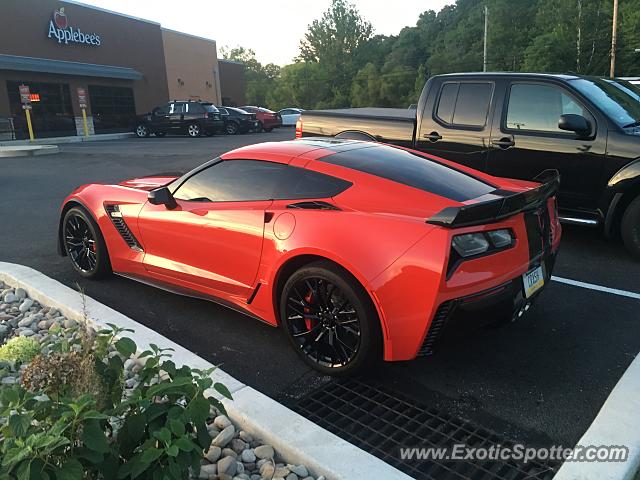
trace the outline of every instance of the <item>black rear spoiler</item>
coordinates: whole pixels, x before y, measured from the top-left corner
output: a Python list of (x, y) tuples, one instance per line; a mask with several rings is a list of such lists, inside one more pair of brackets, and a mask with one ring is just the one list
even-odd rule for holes
[(445, 208), (427, 220), (426, 223), (442, 226), (448, 228), (464, 227), (495, 222), (526, 210), (535, 209), (557, 192), (560, 184), (560, 173), (554, 169), (544, 170), (533, 180), (543, 184), (533, 189), (518, 193), (499, 191), (494, 192), (498, 194), (504, 194), (503, 198), (457, 207), (449, 207)]

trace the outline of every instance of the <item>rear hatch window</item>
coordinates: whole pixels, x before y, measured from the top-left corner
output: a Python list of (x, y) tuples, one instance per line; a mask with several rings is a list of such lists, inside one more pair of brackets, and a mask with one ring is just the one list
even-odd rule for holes
[(358, 149), (350, 150), (329, 155), (320, 159), (324, 162), (349, 168), (380, 177), (434, 194), (459, 202), (470, 200), (495, 191), (496, 187), (468, 174), (437, 162), (404, 150), (386, 146), (371, 146)]

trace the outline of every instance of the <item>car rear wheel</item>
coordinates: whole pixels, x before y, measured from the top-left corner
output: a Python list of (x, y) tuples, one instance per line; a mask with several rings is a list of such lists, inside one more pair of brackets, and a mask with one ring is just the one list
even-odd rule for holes
[(350, 275), (330, 262), (320, 261), (304, 266), (293, 274), (284, 285), (280, 301), (280, 313), (281, 323), (293, 347), (307, 364), (318, 371), (332, 375), (350, 375), (367, 367), (380, 356), (381, 335), (377, 313), (362, 286)]
[(627, 207), (621, 220), (621, 233), (624, 244), (628, 251), (638, 260), (640, 260), (640, 196), (637, 196)]
[(262, 132), (263, 130), (263, 123), (260, 121), (258, 121), (256, 127), (255, 131), (258, 133)]
[(200, 126), (196, 123), (192, 123), (188, 125), (187, 130), (187, 134), (191, 137), (193, 138), (198, 137), (201, 135), (201, 130)]
[(239, 133), (239, 128), (237, 123), (233, 122), (229, 122), (226, 126), (226, 133), (230, 135), (235, 135)]
[(150, 134), (149, 130), (147, 126), (143, 124), (141, 124), (136, 127), (135, 132), (137, 137), (140, 138), (144, 138), (149, 136)]
[(67, 211), (63, 220), (63, 239), (65, 251), (70, 260), (75, 271), (84, 278), (95, 279), (103, 277), (111, 273), (110, 261), (105, 242), (98, 226), (84, 208), (74, 207)]

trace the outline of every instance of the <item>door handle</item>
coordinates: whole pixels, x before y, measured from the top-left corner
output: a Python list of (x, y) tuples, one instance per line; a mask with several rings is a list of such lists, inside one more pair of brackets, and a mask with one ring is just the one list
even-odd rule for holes
[(423, 137), (430, 141), (434, 143), (442, 139), (442, 137), (439, 133), (434, 131), (428, 134), (424, 134)]
[(492, 145), (502, 149), (507, 149), (514, 146), (515, 145), (515, 141), (511, 138), (507, 137), (504, 137), (498, 140), (492, 141)]

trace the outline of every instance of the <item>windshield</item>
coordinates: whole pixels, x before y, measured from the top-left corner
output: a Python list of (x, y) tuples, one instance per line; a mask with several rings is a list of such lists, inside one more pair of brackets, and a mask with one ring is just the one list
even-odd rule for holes
[(588, 98), (612, 120), (620, 127), (625, 128), (640, 126), (640, 89), (628, 82), (618, 79), (590, 78), (571, 79), (570, 83), (587, 98)]

